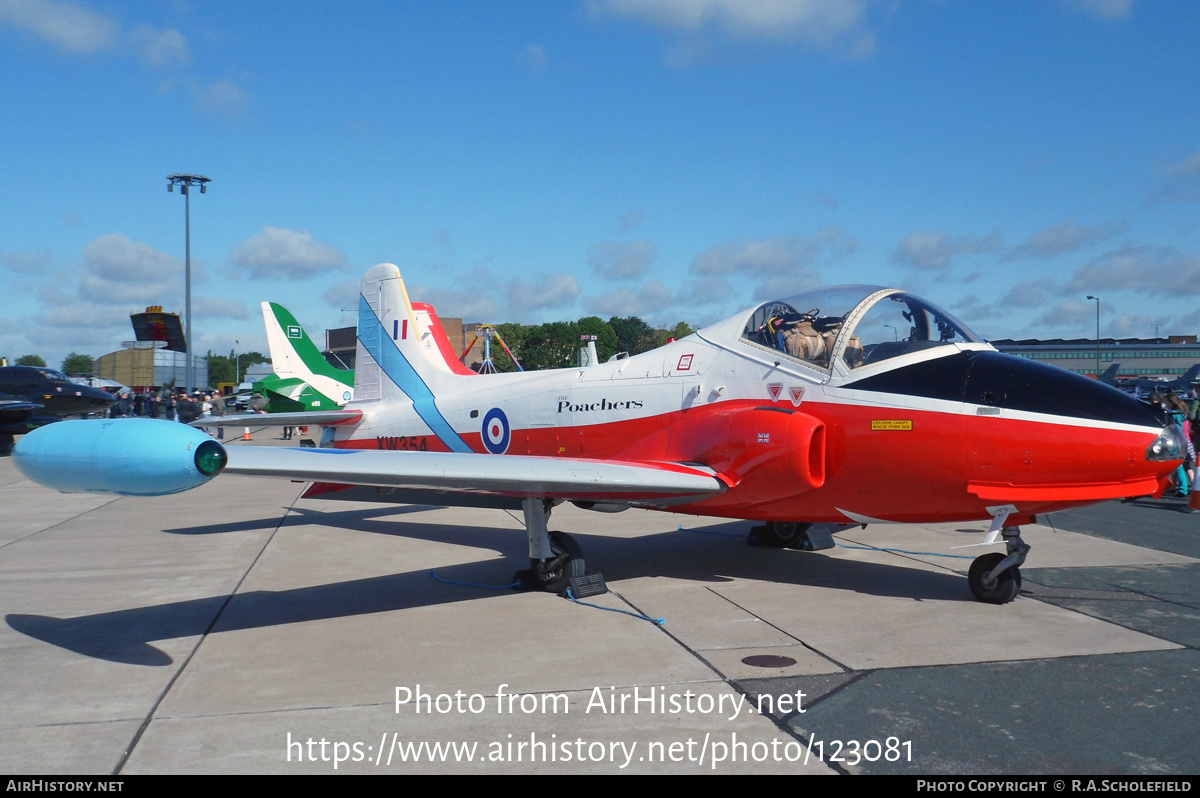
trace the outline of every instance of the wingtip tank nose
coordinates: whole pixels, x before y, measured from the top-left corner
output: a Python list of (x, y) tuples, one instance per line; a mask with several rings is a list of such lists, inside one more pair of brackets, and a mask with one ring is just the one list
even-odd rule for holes
[(13, 464), (27, 478), (39, 484), (67, 493), (85, 492), (151, 496), (181, 492), (203, 484), (222, 471), (228, 459), (224, 448), (202, 431), (174, 422), (150, 419), (66, 420), (37, 429), (24, 436), (13, 449)]

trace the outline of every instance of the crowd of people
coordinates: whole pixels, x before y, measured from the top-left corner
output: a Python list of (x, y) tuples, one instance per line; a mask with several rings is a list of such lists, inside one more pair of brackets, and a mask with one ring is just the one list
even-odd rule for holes
[(133, 393), (123, 390), (109, 410), (110, 417), (117, 418), (140, 417), (158, 418), (185, 423), (189, 423), (203, 417), (226, 414), (225, 398), (217, 394), (210, 394), (199, 392), (190, 395), (183, 391), (177, 395), (170, 392), (146, 393)]

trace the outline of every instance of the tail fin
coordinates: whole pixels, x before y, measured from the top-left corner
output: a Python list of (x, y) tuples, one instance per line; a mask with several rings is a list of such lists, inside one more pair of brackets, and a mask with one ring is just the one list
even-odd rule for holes
[(398, 268), (392, 264), (380, 264), (367, 271), (361, 281), (356, 362), (356, 401), (411, 401), (416, 411), (437, 437), (453, 451), (472, 451), (443, 417), (435, 402), (435, 396), (448, 394), (466, 377), (453, 371), (440, 351), (429, 313), (415, 310), (408, 296)]
[(291, 313), (278, 303), (261, 302), (273, 370), (277, 376), (284, 379), (300, 379), (339, 405), (344, 404), (350, 397), (354, 385), (355, 375), (353, 370), (339, 369), (328, 363)]

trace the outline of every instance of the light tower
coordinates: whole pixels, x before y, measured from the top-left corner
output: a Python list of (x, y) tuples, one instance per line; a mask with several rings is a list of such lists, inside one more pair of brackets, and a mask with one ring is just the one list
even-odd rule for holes
[(190, 174), (168, 174), (168, 192), (173, 192), (175, 186), (179, 185), (185, 198), (185, 325), (186, 393), (191, 394), (194, 389), (194, 366), (192, 350), (191, 285), (190, 252), (190, 187), (199, 185), (201, 193), (206, 193), (206, 184), (211, 181), (208, 177)]

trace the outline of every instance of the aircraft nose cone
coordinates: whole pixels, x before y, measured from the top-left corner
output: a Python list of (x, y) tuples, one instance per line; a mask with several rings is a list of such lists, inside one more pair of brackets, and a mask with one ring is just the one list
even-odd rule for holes
[(1130, 425), (1161, 428), (1167, 423), (1162, 410), (1108, 385), (1064, 369), (1009, 355), (993, 352), (972, 353), (964, 394), (965, 402), (1023, 411)]

